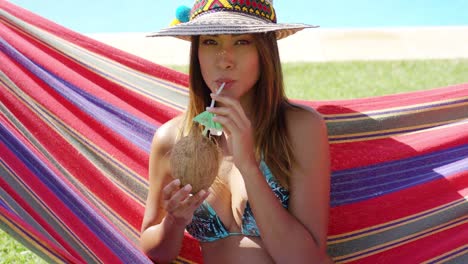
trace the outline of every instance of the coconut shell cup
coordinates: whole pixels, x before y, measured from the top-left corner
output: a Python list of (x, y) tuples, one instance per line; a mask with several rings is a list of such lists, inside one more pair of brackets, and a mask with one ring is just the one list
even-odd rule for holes
[(200, 134), (189, 134), (189, 135), (180, 139), (174, 146), (171, 152), (170, 160), (172, 176), (180, 180), (182, 187), (189, 183), (192, 187), (191, 194), (196, 194), (202, 189), (207, 190), (213, 183), (218, 174), (221, 158), (221, 153), (218, 145), (208, 138)]

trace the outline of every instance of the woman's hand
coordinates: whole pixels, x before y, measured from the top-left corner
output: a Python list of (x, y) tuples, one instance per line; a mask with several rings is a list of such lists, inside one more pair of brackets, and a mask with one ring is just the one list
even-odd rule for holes
[(216, 107), (208, 107), (206, 110), (217, 115), (212, 120), (219, 123), (223, 126), (223, 131), (225, 132), (229, 150), (231, 151), (235, 164), (241, 172), (257, 166), (254, 149), (254, 141), (252, 128), (250, 120), (246, 115), (239, 101), (229, 97), (221, 95), (211, 94), (211, 97), (218, 102), (222, 104), (222, 106)]
[(194, 212), (208, 196), (209, 192), (202, 190), (195, 195), (191, 195), (190, 192), (192, 188), (190, 184), (185, 185), (182, 189), (180, 186), (180, 181), (181, 180), (177, 179), (172, 181), (162, 189), (162, 205), (167, 213), (166, 217), (176, 225), (185, 226), (189, 224), (192, 220)]

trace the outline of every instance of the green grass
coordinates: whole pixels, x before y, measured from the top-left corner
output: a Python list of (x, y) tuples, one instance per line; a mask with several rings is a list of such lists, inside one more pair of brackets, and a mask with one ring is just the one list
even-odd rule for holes
[(47, 263), (31, 251), (29, 250), (17, 241), (11, 237), (5, 232), (0, 228), (0, 263), (7, 264), (26, 263), (44, 264)]
[[(468, 58), (458, 60), (426, 60), (404, 61), (364, 61), (342, 62), (308, 63), (283, 63), (284, 81), (288, 97), (298, 99), (312, 100), (343, 99), (359, 98), (434, 88), (468, 82)], [(168, 66), (172, 68), (187, 73), (187, 66)]]
[[(305, 63), (284, 63), (283, 68), (287, 95), (291, 98), (310, 100), (345, 99), (384, 95), (417, 90), (421, 90), (468, 82), (468, 59), (462, 60), (431, 60), (409, 61), (385, 61), (377, 62), (373, 61), (349, 62)], [(0, 263), (43, 263), (40, 258), (17, 242), (4, 232), (0, 230)], [(168, 66), (172, 68), (184, 72), (188, 71), (187, 66)]]
[(464, 60), (430, 60), (410, 61), (360, 62), (304, 63), (285, 64), (283, 69), (285, 80), (286, 92), (290, 98), (312, 100), (335, 99), (348, 99), (399, 93), (403, 92), (427, 89), (468, 82), (468, 59)]

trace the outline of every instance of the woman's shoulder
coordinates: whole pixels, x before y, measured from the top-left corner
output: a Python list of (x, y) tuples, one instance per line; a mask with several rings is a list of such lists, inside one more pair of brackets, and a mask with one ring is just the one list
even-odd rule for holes
[(306, 179), (312, 170), (314, 174), (321, 175), (328, 178), (329, 150), (328, 133), (325, 121), (322, 115), (314, 109), (304, 106), (299, 107), (295, 107), (287, 111), (286, 115), (287, 121), (287, 127), (288, 135), (296, 163), (297, 164), (296, 169), (301, 173), (292, 173), (291, 179), (299, 179), (299, 176), (306, 176)]
[(314, 109), (307, 106), (299, 105), (294, 105), (294, 107), (289, 108), (286, 112), (286, 117), (287, 129), (291, 142), (296, 150), (306, 147), (307, 148), (313, 145), (315, 146), (319, 144), (328, 142), (328, 137), (326, 124), (322, 115)]
[(318, 128), (322, 128), (326, 125), (323, 116), (319, 112), (312, 108), (307, 106), (303, 105), (294, 104), (294, 105), (286, 110), (286, 119), (290, 130), (307, 130), (311, 129), (315, 130)]
[(156, 150), (154, 149), (157, 148), (161, 151), (166, 152), (170, 150), (176, 142), (180, 131), (183, 125), (183, 115), (180, 115), (168, 121), (159, 127), (154, 134), (152, 144), (152, 150)]

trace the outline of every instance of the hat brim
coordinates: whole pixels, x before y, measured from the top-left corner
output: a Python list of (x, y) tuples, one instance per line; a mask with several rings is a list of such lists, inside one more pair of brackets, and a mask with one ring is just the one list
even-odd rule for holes
[(194, 19), (188, 22), (175, 25), (150, 34), (147, 37), (171, 36), (186, 40), (190, 40), (192, 36), (203, 35), (245, 34), (262, 33), (274, 31), (278, 40), (291, 35), (305, 28), (315, 28), (319, 26), (303, 24), (295, 24), (275, 23), (250, 15), (238, 12), (226, 11), (219, 11), (217, 12), (212, 12), (200, 15)]

